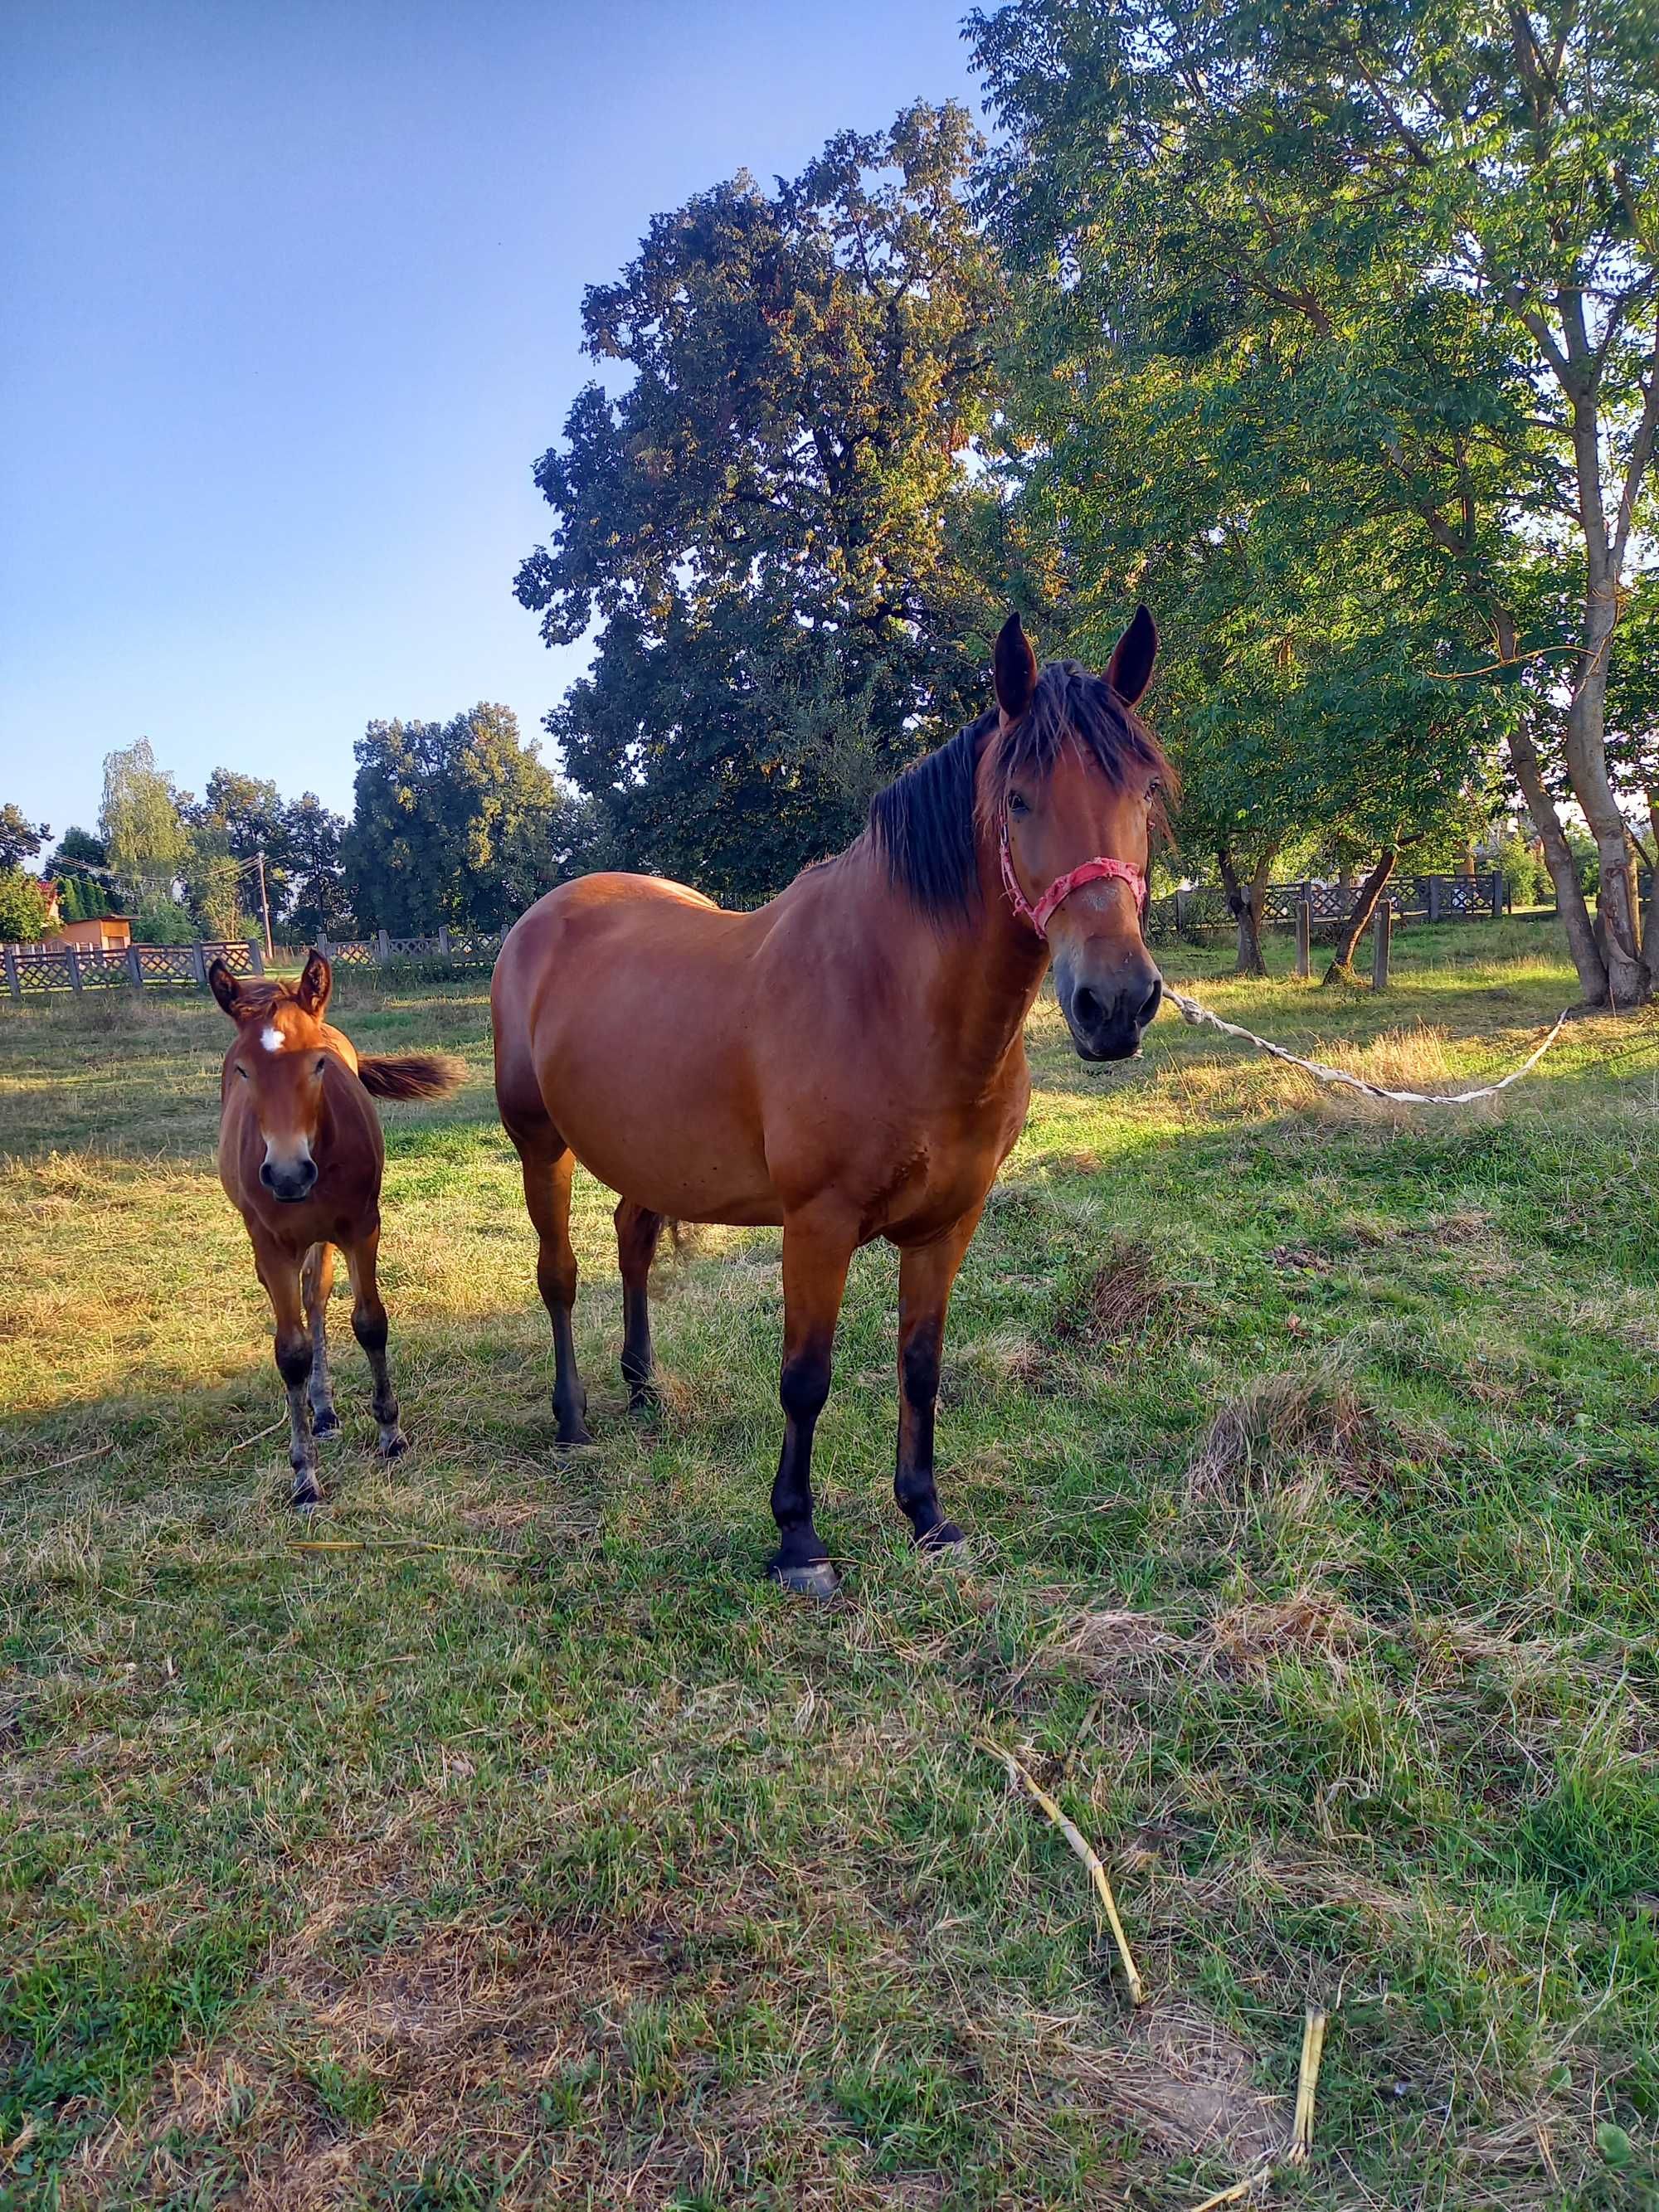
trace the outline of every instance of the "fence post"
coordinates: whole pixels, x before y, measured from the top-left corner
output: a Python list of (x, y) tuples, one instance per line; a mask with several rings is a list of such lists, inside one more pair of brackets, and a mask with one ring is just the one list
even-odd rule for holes
[(1431, 874), (1428, 878), (1428, 919), (1431, 923), (1438, 922), (1441, 918), (1441, 878), (1437, 874)]
[(137, 988), (142, 989), (143, 980), (141, 954), (138, 946), (131, 945), (126, 948), (125, 963), (129, 980)]
[(437, 940), (440, 955), (447, 960), (451, 957), (451, 945), (450, 933), (447, 926), (440, 924), (437, 933)]
[(21, 1000), (21, 988), (15, 952), (9, 946), (3, 949), (3, 963), (6, 981), (11, 995), (16, 1000)]
[(1187, 904), (1188, 895), (1186, 890), (1178, 887), (1175, 894), (1176, 928), (1178, 934), (1184, 930), (1186, 920)]
[(1493, 872), (1490, 878), (1490, 901), (1492, 915), (1494, 920), (1502, 919), (1505, 903), (1505, 878), (1502, 872)]
[(196, 940), (191, 947), (193, 976), (195, 981), (205, 989), (207, 981), (207, 969), (204, 949), (201, 940)]
[(83, 988), (78, 950), (72, 945), (66, 946), (70, 983), (72, 991), (78, 994)]
[(383, 927), (376, 932), (376, 957), (379, 964), (384, 966), (389, 964), (391, 960), (391, 949), (389, 933)]
[(1378, 905), (1374, 921), (1372, 988), (1376, 991), (1384, 991), (1389, 986), (1393, 913), (1391, 906), (1385, 902)]
[(252, 974), (262, 978), (264, 972), (263, 949), (258, 939), (249, 939), (247, 943)]
[(1296, 974), (1298, 979), (1310, 980), (1311, 972), (1311, 936), (1312, 907), (1310, 900), (1304, 898), (1297, 902), (1294, 914), (1296, 930)]

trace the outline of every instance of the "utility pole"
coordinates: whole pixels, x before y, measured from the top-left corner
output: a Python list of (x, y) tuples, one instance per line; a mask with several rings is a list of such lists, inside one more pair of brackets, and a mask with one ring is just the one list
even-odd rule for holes
[(260, 900), (264, 928), (265, 957), (269, 959), (274, 957), (270, 913), (264, 869), (264, 852), (261, 848), (257, 854)]

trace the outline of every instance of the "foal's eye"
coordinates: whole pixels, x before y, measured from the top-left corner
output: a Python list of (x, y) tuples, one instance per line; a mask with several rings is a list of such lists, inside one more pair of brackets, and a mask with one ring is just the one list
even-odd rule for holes
[(244, 1080), (248, 1080), (247, 1070), (238, 1063), (235, 1067), (236, 1073)]
[(1160, 778), (1154, 777), (1149, 783), (1147, 788), (1147, 796), (1149, 800), (1156, 799), (1163, 793), (1164, 784)]
[(317, 1059), (314, 1073), (320, 1076), (324, 1072), (326, 1062), (326, 1055), (322, 1055)]
[(1015, 817), (1024, 817), (1030, 812), (1029, 804), (1024, 796), (1016, 791), (1010, 794), (1008, 804), (1010, 814)]

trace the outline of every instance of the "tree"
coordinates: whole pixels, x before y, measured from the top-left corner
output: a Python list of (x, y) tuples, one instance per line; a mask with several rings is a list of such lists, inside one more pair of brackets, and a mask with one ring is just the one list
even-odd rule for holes
[(30, 943), (41, 939), (47, 927), (47, 898), (40, 883), (26, 871), (15, 866), (0, 869), (0, 941)]
[(189, 799), (178, 793), (170, 776), (157, 769), (149, 740), (144, 738), (106, 757), (100, 832), (107, 851), (109, 866), (141, 907), (161, 899), (171, 904), (173, 885), (185, 869), (189, 852), (189, 835), (182, 812)]
[(568, 772), (605, 813), (606, 842), (625, 863), (672, 871), (729, 895), (769, 891), (858, 830), (871, 790), (938, 735), (980, 710), (993, 608), (966, 554), (981, 504), (963, 456), (988, 418), (996, 381), (991, 331), (1001, 299), (995, 258), (973, 219), (964, 191), (978, 141), (963, 110), (916, 105), (883, 134), (838, 136), (799, 178), (766, 193), (745, 172), (656, 220), (617, 283), (589, 289), (582, 307), (586, 351), (633, 372), (620, 397), (589, 385), (534, 474), (558, 521), (552, 540), (522, 563), (514, 588), (551, 645), (599, 631), (592, 671), (547, 720)]
[(306, 793), (284, 808), (282, 819), (282, 840), (287, 899), (283, 918), (289, 927), (305, 938), (345, 933), (350, 920), (350, 902), (341, 863), (342, 842), (347, 828), (343, 818), (325, 807), (313, 793)]
[(266, 891), (273, 913), (282, 912), (289, 894), (285, 811), (276, 782), (221, 767), (211, 771), (200, 804), (185, 810), (194, 840), (189, 901), (204, 918), (210, 906), (215, 923), (208, 933), (222, 938), (238, 934), (243, 911), (258, 902), (256, 870), (263, 865)]
[(447, 723), (373, 722), (357, 744), (354, 817), (340, 856), (360, 926), (401, 935), (426, 933), (440, 925), (489, 930), (501, 927), (574, 868), (581, 813), (540, 759), (537, 745), (521, 741), (512, 709), (483, 703)]
[(13, 802), (0, 807), (0, 872), (19, 871), (40, 852), (43, 842), (51, 836), (49, 824), (30, 823)]
[(101, 869), (108, 865), (106, 850), (101, 840), (82, 828), (71, 826), (58, 841), (53, 857), (54, 864), (61, 866), (72, 865), (85, 868)]
[[(1028, 0), (973, 19), (972, 33), (1009, 140), (991, 185), (1000, 227), (1079, 327), (1088, 324), (1182, 386), (1200, 378), (1210, 404), (1196, 426), (1201, 452), (1220, 451), (1270, 499), (1279, 466), (1298, 484), (1320, 470), (1339, 513), (1396, 518), (1436, 559), (1462, 632), (1458, 672), (1502, 714), (1511, 764), (1540, 831), (1586, 1000), (1627, 1006), (1644, 993), (1626, 830), (1605, 756), (1608, 645), (1630, 579), (1654, 558), (1638, 525), (1659, 422), (1659, 234), (1652, 199), (1659, 91), (1650, 9), (1569, 0), (1496, 13), (1469, 0), (1379, 0), (1364, 13), (1323, 0), (1133, 0), (1108, 11), (1079, 0)], [(1601, 860), (1604, 945), (1590, 926), (1548, 781), (1553, 763), (1589, 822)], [(1540, 635), (1526, 624), (1527, 579), (1540, 560), (1552, 565), (1574, 600), (1571, 627)]]

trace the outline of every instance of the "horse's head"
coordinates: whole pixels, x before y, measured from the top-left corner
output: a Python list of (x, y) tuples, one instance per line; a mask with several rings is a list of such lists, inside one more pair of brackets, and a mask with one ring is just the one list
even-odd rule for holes
[(1142, 937), (1151, 841), (1171, 771), (1158, 743), (1133, 710), (1149, 681), (1158, 643), (1157, 628), (1144, 605), (1118, 642), (1103, 678), (1070, 662), (1051, 663), (1042, 670), (1016, 613), (997, 639), (994, 665), (1000, 725), (982, 758), (978, 790), (980, 814), (999, 844), (1004, 893), (1023, 923), (1051, 944), (1057, 994), (1077, 1051), (1086, 1060), (1133, 1057), (1161, 1001), (1162, 981)]
[(297, 985), (290, 988), (278, 981), (243, 982), (218, 958), (212, 963), (207, 977), (213, 996), (237, 1026), (237, 1036), (225, 1060), (223, 1084), (228, 1097), (233, 1085), (240, 1089), (265, 1149), (258, 1173), (261, 1184), (280, 1202), (297, 1202), (308, 1197), (319, 1173), (314, 1151), (322, 1111), (323, 1080), (331, 1047), (323, 1020), (331, 988), (331, 972), (326, 958), (313, 951)]

